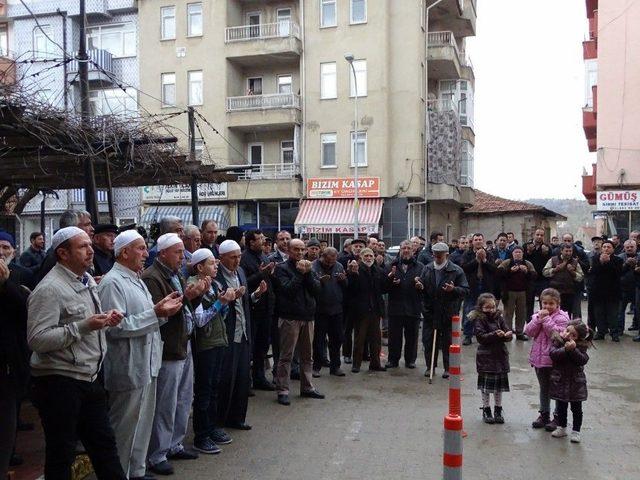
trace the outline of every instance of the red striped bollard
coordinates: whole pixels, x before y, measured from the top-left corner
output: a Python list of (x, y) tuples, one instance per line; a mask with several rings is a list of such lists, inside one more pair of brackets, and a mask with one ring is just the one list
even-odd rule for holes
[(443, 466), (443, 480), (462, 480), (463, 451), (462, 438), (463, 420), (459, 415), (447, 415), (444, 419), (444, 443)]
[(461, 334), (462, 330), (461, 325), (461, 317), (458, 315), (452, 317), (452, 341), (454, 345), (461, 345)]
[(461, 416), (461, 345), (449, 345), (449, 375), (449, 415), (454, 415)]

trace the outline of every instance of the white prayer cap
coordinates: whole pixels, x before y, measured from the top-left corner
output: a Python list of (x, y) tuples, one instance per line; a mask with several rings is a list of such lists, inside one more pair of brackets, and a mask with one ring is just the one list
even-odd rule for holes
[(114, 241), (114, 253), (117, 258), (122, 249), (130, 244), (136, 240), (144, 238), (135, 230), (126, 230), (117, 236)]
[(225, 240), (220, 244), (219, 249), (219, 254), (221, 255), (238, 250), (242, 250), (240, 246), (236, 241), (232, 240)]
[(179, 236), (175, 233), (167, 233), (160, 236), (157, 241), (157, 251), (159, 252), (166, 249), (171, 247), (179, 243), (183, 243)]
[(195, 265), (206, 260), (211, 257), (213, 257), (213, 253), (207, 248), (203, 248), (196, 250), (192, 255), (190, 261), (190, 265)]
[(54, 252), (62, 243), (77, 235), (85, 233), (83, 230), (75, 226), (71, 226), (59, 229), (53, 236), (51, 246)]

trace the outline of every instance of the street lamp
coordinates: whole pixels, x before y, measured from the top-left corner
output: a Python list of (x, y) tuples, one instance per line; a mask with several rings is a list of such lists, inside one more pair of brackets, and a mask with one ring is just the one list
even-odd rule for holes
[(355, 91), (354, 106), (354, 128), (355, 132), (354, 151), (354, 155), (355, 159), (354, 164), (354, 224), (354, 239), (358, 239), (359, 229), (359, 200), (358, 195), (359, 191), (358, 180), (358, 166), (359, 162), (358, 155), (358, 143), (359, 139), (358, 122), (358, 108), (357, 106), (358, 92), (357, 78), (354, 65), (353, 66), (354, 56), (351, 52), (344, 55), (345, 60), (348, 62), (353, 73)]

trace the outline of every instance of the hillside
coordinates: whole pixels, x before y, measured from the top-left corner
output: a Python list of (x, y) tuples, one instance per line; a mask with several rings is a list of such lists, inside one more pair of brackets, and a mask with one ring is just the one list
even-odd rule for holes
[(543, 206), (553, 211), (561, 214), (569, 218), (558, 230), (560, 234), (567, 232), (574, 233), (581, 227), (594, 225), (592, 213), (596, 208), (585, 201), (587, 200), (565, 199), (537, 198), (525, 200), (526, 202)]

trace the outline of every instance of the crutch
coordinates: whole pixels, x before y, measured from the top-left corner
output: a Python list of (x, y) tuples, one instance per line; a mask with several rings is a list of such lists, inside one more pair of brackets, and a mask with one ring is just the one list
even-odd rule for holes
[(432, 350), (431, 356), (430, 371), (429, 379), (428, 384), (432, 384), (433, 375), (434, 369), (434, 361), (436, 350), (436, 342), (438, 330), (434, 329), (433, 333)]

